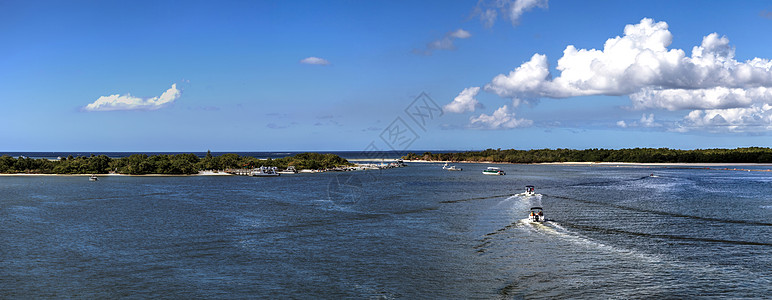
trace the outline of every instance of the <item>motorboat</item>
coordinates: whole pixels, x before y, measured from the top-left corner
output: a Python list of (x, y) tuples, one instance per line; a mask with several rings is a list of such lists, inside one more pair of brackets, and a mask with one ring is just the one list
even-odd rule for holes
[(535, 222), (543, 222), (546, 220), (545, 219), (542, 208), (540, 207), (532, 207), (530, 210), (529, 219), (530, 221)]
[(506, 173), (504, 171), (497, 167), (489, 167), (481, 172), (485, 175), (506, 175)]
[(535, 194), (535, 187), (531, 185), (527, 185), (523, 194), (525, 196), (534, 196)]
[(445, 163), (445, 165), (443, 167), (444, 170), (453, 171), (462, 171), (462, 168), (459, 168), (454, 165), (453, 166), (449, 166), (448, 163)]
[(280, 171), (279, 171), (276, 173), (283, 174), (297, 174), (298, 172), (294, 166), (288, 166), (288, 168), (284, 170)]
[(280, 174), (276, 172), (277, 167), (262, 167), (255, 169), (250, 172), (250, 176), (259, 177), (275, 177), (280, 175)]
[(527, 185), (524, 192), (517, 194), (513, 195), (515, 196), (527, 198), (530, 197), (539, 197), (542, 195), (540, 194), (536, 194), (535, 191), (535, 187), (531, 185)]
[(97, 176), (94, 174), (93, 174), (89, 177), (89, 181), (97, 181), (99, 180)]

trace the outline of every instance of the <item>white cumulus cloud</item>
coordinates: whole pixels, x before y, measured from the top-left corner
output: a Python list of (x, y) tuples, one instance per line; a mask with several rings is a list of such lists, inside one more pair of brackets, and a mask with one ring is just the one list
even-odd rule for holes
[(481, 87), (471, 87), (465, 89), (450, 103), (444, 106), (443, 109), (445, 112), (458, 113), (468, 112), (466, 111), (472, 112), (482, 105), (474, 98), (479, 92)]
[[(495, 76), (483, 89), (500, 97), (513, 99), (516, 106), (522, 99), (563, 98), (594, 95), (629, 96), (633, 109), (702, 110), (724, 110), (736, 108), (752, 108), (760, 109), (766, 104), (772, 104), (772, 60), (761, 58), (739, 61), (735, 59), (735, 49), (731, 46), (727, 37), (714, 33), (704, 36), (700, 45), (692, 47), (690, 57), (683, 49), (670, 49), (673, 38), (667, 23), (644, 18), (637, 24), (626, 25), (623, 35), (607, 39), (602, 49), (579, 49), (569, 44), (557, 62), (557, 74), (552, 74), (546, 55), (536, 53), (527, 61), (508, 73)], [(710, 123), (704, 122), (691, 122), (695, 125)], [(630, 123), (620, 124), (630, 128)]]
[[(542, 97), (560, 98), (590, 95), (624, 95), (642, 93), (649, 97), (639, 97), (638, 106), (651, 107), (647, 100), (657, 97), (660, 91), (675, 90), (713, 89), (718, 87), (743, 89), (762, 86), (772, 86), (772, 61), (758, 58), (739, 63), (734, 58), (734, 49), (730, 47), (726, 37), (720, 37), (715, 33), (705, 36), (701, 45), (692, 48), (692, 56), (687, 56), (683, 50), (666, 48), (672, 43), (672, 36), (665, 22), (656, 22), (645, 17), (639, 24), (627, 25), (624, 30), (624, 36), (612, 38), (606, 41), (602, 50), (592, 49), (578, 49), (571, 45), (567, 46), (557, 64), (560, 75), (554, 78), (549, 72), (549, 66), (544, 55), (536, 54), (530, 60), (506, 75), (498, 75), (484, 88), (503, 97), (511, 97), (530, 94)], [(663, 104), (653, 104), (658, 107)]]
[(308, 57), (301, 60), (300, 59), (300, 63), (306, 64), (317, 65), (328, 65), (331, 63), (327, 60), (322, 58), (316, 57)]
[(96, 101), (85, 106), (83, 109), (87, 111), (108, 111), (131, 110), (156, 110), (164, 107), (172, 103), (181, 96), (181, 91), (177, 89), (176, 84), (173, 84), (170, 89), (166, 90), (161, 96), (144, 99), (144, 98), (135, 97), (129, 94), (123, 95), (116, 94), (108, 96), (101, 96)]
[(470, 117), (470, 125), (475, 128), (492, 129), (509, 129), (519, 127), (525, 127), (533, 125), (533, 120), (523, 119), (519, 119), (515, 117), (515, 113), (510, 110), (506, 104), (498, 109), (491, 115), (481, 114), (479, 117)]

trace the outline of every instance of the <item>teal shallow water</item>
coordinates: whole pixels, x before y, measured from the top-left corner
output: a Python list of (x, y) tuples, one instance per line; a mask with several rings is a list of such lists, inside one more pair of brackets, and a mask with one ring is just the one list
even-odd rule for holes
[[(225, 177), (106, 177), (91, 183), (84, 177), (0, 177), (0, 298), (112, 298), (121, 297), (262, 298), (266, 297), (317, 298), (598, 298), (711, 297), (754, 298), (772, 294), (772, 173), (711, 170), (577, 166), (499, 165), (507, 176), (483, 176), (484, 164), (464, 164), (462, 172), (443, 171), (440, 164), (411, 163), (410, 167), (380, 171), (297, 175), (274, 178)], [(544, 206), (548, 222), (539, 225), (525, 221), (529, 206)], [(536, 186), (540, 197), (516, 197), (528, 183)]]

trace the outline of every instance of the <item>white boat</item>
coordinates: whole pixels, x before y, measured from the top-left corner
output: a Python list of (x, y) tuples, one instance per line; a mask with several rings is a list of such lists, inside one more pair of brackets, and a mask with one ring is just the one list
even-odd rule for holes
[(98, 177), (94, 174), (93, 174), (89, 177), (89, 181), (98, 181)]
[(275, 177), (280, 175), (280, 174), (276, 172), (277, 167), (261, 167), (257, 169), (254, 169), (250, 174), (250, 176), (261, 177)]
[(506, 175), (506, 173), (504, 171), (497, 167), (489, 167), (481, 172), (485, 175)]
[(278, 172), (276, 173), (283, 174), (294, 174), (298, 173), (294, 166), (290, 166), (286, 169)]
[(444, 170), (453, 171), (462, 171), (462, 168), (457, 168), (454, 164), (453, 166), (449, 166), (448, 163), (445, 163), (445, 165), (443, 167)]
[(527, 198), (528, 197), (541, 196), (540, 194), (536, 194), (535, 191), (535, 187), (531, 185), (529, 185), (525, 187), (525, 191), (521, 193), (517, 194), (514, 195), (518, 197), (523, 197)]
[(535, 191), (535, 187), (531, 185), (527, 185), (524, 192), (514, 195), (517, 196), (524, 197), (528, 197), (535, 196), (536, 195)]
[(532, 207), (529, 216), (529, 220), (533, 222), (543, 222), (546, 220), (545, 219), (542, 208), (540, 207)]

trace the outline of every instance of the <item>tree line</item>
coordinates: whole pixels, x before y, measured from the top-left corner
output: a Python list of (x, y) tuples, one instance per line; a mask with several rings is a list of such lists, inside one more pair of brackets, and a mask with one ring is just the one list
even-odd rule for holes
[(24, 157), (14, 158), (7, 155), (0, 157), (0, 173), (67, 174), (103, 174), (113, 172), (121, 174), (139, 175), (144, 174), (172, 174), (177, 175), (197, 173), (201, 170), (221, 170), (237, 168), (276, 167), (282, 169), (293, 166), (297, 169), (327, 169), (353, 165), (346, 160), (334, 154), (304, 153), (277, 159), (262, 159), (230, 153), (214, 157), (209, 150), (205, 157), (199, 157), (194, 154), (163, 154), (149, 156), (145, 154), (134, 154), (127, 157), (117, 158), (111, 158), (105, 155), (94, 156), (96, 155), (74, 157), (70, 156), (59, 160), (35, 159)]
[(749, 147), (747, 148), (725, 149), (708, 149), (682, 150), (661, 148), (602, 149), (587, 149), (583, 150), (565, 149), (506, 150), (496, 149), (489, 149), (482, 151), (474, 151), (454, 153), (436, 153), (426, 152), (420, 155), (415, 153), (409, 153), (401, 158), (408, 160), (453, 161), (488, 162), (529, 163), (574, 162), (619, 162), (642, 163), (772, 163), (772, 148)]

